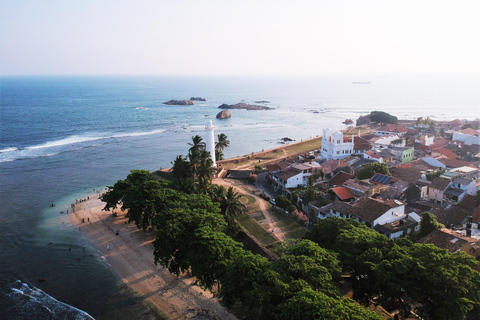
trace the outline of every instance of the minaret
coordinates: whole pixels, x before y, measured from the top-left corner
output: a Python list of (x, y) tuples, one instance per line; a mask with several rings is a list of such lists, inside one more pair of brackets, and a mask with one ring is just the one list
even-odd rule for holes
[(216, 167), (215, 150), (215, 146), (214, 131), (215, 127), (214, 127), (211, 119), (209, 119), (209, 123), (206, 127), (206, 149), (209, 153), (210, 151), (211, 158), (213, 162), (213, 167)]

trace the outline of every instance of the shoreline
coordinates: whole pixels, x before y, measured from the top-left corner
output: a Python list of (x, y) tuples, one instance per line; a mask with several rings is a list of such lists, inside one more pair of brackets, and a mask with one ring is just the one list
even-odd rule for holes
[(120, 209), (116, 209), (118, 216), (114, 217), (112, 212), (102, 211), (104, 204), (97, 196), (89, 195), (89, 199), (76, 205), (74, 210), (68, 214), (72, 226), (78, 229), (79, 235), (85, 238), (89, 245), (96, 249), (100, 257), (122, 280), (128, 287), (132, 289), (141, 300), (153, 308), (163, 319), (220, 319), (233, 320), (237, 319), (234, 315), (229, 313), (219, 302), (218, 298), (209, 292), (191, 283), (196, 279), (186, 274), (177, 277), (164, 268), (154, 264), (153, 249), (154, 232), (139, 230), (134, 224), (128, 224), (124, 213)]

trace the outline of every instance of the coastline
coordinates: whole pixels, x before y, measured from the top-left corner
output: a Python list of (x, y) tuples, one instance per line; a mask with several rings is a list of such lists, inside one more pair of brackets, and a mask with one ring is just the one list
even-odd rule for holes
[(153, 248), (154, 232), (140, 230), (133, 224), (127, 224), (125, 214), (120, 209), (115, 209), (119, 216), (113, 217), (112, 212), (102, 211), (103, 205), (97, 194), (92, 196), (87, 200), (76, 205), (75, 209), (68, 216), (73, 227), (78, 228), (79, 236), (85, 237), (88, 244), (95, 248), (101, 258), (140, 298), (155, 310), (162, 319), (221, 319), (232, 320), (237, 319), (234, 315), (229, 313), (219, 302), (218, 298), (209, 291), (205, 291), (197, 285), (191, 285), (195, 278), (185, 274), (178, 277), (169, 273), (167, 269), (154, 265)]

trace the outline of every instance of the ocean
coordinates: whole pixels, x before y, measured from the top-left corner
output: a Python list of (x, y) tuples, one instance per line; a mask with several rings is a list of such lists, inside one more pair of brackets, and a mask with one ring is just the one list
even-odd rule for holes
[[(177, 154), (186, 155), (191, 137), (198, 134), (205, 138), (205, 126), (210, 115), (216, 128), (214, 134), (225, 133), (230, 141), (230, 148), (224, 151), (227, 158), (275, 147), (284, 136), (297, 141), (322, 134), (323, 128), (341, 129), (347, 127), (342, 123), (347, 117), (355, 121), (360, 115), (376, 110), (388, 112), (403, 120), (430, 116), (433, 120), (474, 119), (480, 117), (480, 76), (405, 76), (356, 76), (309, 77), (85, 76), (0, 76), (0, 266), (0, 318), (13, 319), (34, 318), (27, 315), (42, 314), (42, 318), (101, 319), (155, 318), (154, 314), (139, 301), (69, 221), (64, 212), (78, 199), (125, 178), (131, 169), (145, 169), (153, 171), (170, 166)], [(275, 109), (264, 111), (231, 110), (232, 118), (219, 120), (215, 118), (220, 104), (251, 103), (269, 101), (261, 104)], [(193, 96), (207, 98), (206, 102), (197, 101), (194, 106), (170, 106), (161, 103), (173, 99), (188, 99)], [(81, 247), (86, 242), (86, 259)]]

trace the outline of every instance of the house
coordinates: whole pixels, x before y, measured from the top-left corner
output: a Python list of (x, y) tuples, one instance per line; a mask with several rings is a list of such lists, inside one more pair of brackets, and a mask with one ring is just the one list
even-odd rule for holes
[(467, 129), (454, 132), (453, 131), (452, 140), (455, 140), (463, 142), (467, 145), (480, 145), (480, 130), (477, 130), (470, 128)]
[(354, 154), (361, 154), (372, 147), (369, 142), (359, 136), (344, 137), (343, 133), (339, 131), (334, 131), (328, 128), (323, 130), (322, 143), (321, 153), (320, 158), (326, 160), (330, 160), (332, 159), (337, 160), (346, 158)]
[(371, 197), (363, 198), (356, 201), (351, 208), (347, 217), (354, 219), (359, 222), (363, 223), (370, 227), (374, 227), (378, 224), (382, 225), (388, 223), (398, 220), (405, 217), (405, 205), (403, 202), (396, 200), (387, 200), (375, 199)]
[(328, 187), (330, 188), (335, 187), (342, 186), (345, 181), (356, 178), (355, 177), (355, 176), (346, 172), (342, 171), (340, 171), (331, 178), (328, 182)]
[(381, 197), (386, 200), (390, 199), (405, 200), (412, 200), (419, 199), (421, 195), (420, 192), (420, 188), (413, 183), (407, 181), (399, 180), (397, 179), (387, 190), (381, 193)]
[(355, 198), (355, 195), (346, 187), (336, 187), (338, 188), (333, 188), (330, 190), (333, 195), (334, 199), (332, 200), (337, 201), (348, 201)]
[(392, 124), (389, 124), (382, 126), (373, 132), (375, 135), (384, 136), (392, 135), (396, 134), (400, 136), (404, 136), (407, 133), (408, 129)]
[(373, 138), (369, 139), (369, 141), (373, 148), (386, 148), (392, 145), (395, 146), (401, 147), (405, 147), (406, 143), (405, 139), (400, 136), (401, 135), (394, 134), (393, 135), (383, 136), (374, 136)]
[(419, 224), (422, 218), (416, 214), (412, 212), (401, 219), (388, 223), (382, 225), (378, 224), (373, 229), (380, 233), (386, 235), (390, 239), (397, 239), (419, 230)]
[(270, 177), (276, 184), (276, 188), (279, 190), (284, 191), (291, 188), (296, 188), (300, 186), (307, 187), (308, 179), (312, 174), (316, 174), (320, 173), (321, 166), (315, 162), (310, 163), (294, 164), (282, 170), (275, 175), (271, 175)]
[(413, 160), (414, 158), (414, 148), (412, 147), (390, 147), (391, 152), (396, 156), (395, 159), (399, 161), (403, 164), (407, 163)]
[(440, 203), (440, 204), (444, 202), (444, 194), (447, 189), (451, 184), (451, 180), (439, 177), (436, 177), (429, 186), (428, 197), (429, 200), (435, 203)]
[(374, 160), (376, 162), (383, 163), (384, 161), (382, 156), (378, 154), (374, 151), (373, 150), (369, 150), (364, 153), (364, 158), (367, 159)]
[(351, 179), (344, 182), (343, 186), (348, 188), (356, 197), (369, 197), (376, 193), (376, 189), (374, 185), (370, 183), (362, 181), (355, 179)]
[(434, 142), (434, 135), (428, 134), (424, 134), (422, 133), (415, 137), (415, 143), (418, 143), (425, 146), (429, 146), (433, 144)]
[[(454, 231), (447, 229), (443, 228), (441, 229), (437, 229), (428, 234), (419, 240), (418, 243), (427, 244), (432, 244), (439, 248), (448, 250), (449, 252), (453, 253), (458, 251), (462, 251), (472, 255), (470, 248), (473, 246), (471, 244), (476, 242), (476, 240), (470, 237), (466, 237), (461, 234)], [(480, 249), (478, 252), (480, 253)]]

